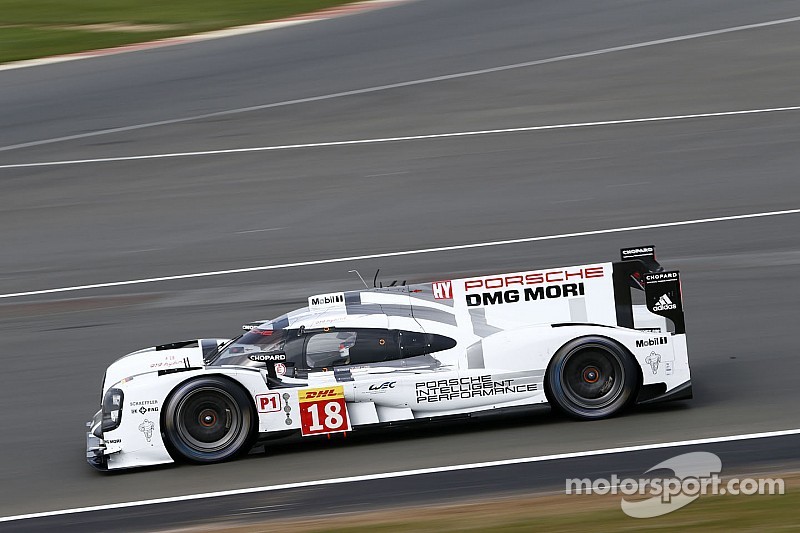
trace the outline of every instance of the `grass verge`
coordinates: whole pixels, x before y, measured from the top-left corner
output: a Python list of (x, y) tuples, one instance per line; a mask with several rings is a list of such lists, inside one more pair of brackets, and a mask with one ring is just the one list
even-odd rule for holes
[(466, 532), (520, 533), (533, 531), (562, 532), (690, 531), (733, 532), (800, 531), (800, 474), (782, 475), (774, 473), (757, 477), (784, 478), (787, 492), (783, 495), (723, 496), (702, 496), (687, 506), (664, 516), (646, 519), (634, 519), (624, 514), (620, 508), (620, 496), (575, 495), (517, 496), (470, 503), (389, 510), (364, 513), (352, 513), (314, 518), (243, 524), (217, 524), (182, 530), (234, 533), (261, 531), (291, 531), (297, 533), (390, 533), (413, 532), (435, 533)]
[(348, 3), (354, 0), (84, 0), (0, 0), (0, 63), (123, 45), (277, 19)]

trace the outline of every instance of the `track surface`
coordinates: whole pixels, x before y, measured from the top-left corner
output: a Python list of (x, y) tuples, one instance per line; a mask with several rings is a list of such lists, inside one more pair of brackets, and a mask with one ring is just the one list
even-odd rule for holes
[(424, 506), (462, 500), (477, 500), (523, 493), (564, 492), (566, 479), (611, 480), (615, 474), (620, 479), (641, 479), (652, 466), (677, 455), (701, 451), (717, 454), (725, 466), (723, 475), (725, 480), (735, 477), (780, 478), (779, 474), (771, 471), (777, 464), (798, 466), (797, 455), (800, 437), (793, 435), (780, 437), (659, 449), (497, 466), (484, 468), (428, 473), (385, 479), (372, 479), (225, 496), (136, 507), (108, 509), (55, 516), (39, 517), (11, 523), (18, 533), (46, 532), (56, 530), (62, 533), (82, 532), (87, 530), (129, 532), (167, 530), (183, 527), (216, 525), (223, 526), (255, 522), (263, 532), (272, 529), (264, 521), (361, 512), (373, 508)]
[[(0, 403), (5, 410), (0, 467), (0, 516), (215, 490), (689, 438), (800, 427), (795, 334), (800, 287), (800, 215), (790, 215), (552, 241), (0, 300)], [(83, 424), (96, 409), (103, 370), (109, 361), (136, 348), (186, 338), (233, 335), (243, 321), (277, 315), (301, 303), (308, 293), (359, 287), (349, 268), (410, 281), (613, 259), (619, 246), (656, 243), (667, 266), (682, 269), (696, 400), (589, 424), (567, 422), (542, 413), (506, 426), (482, 423), (403, 436), (393, 431), (361, 445), (341, 446), (317, 441), (276, 447), (269, 458), (205, 467), (171, 467), (113, 476), (97, 475), (83, 463)], [(0, 293), (691, 219), (799, 208), (800, 112), (787, 112), (423, 141), (190, 158), (0, 170)], [(375, 12), (242, 37), (0, 73), (0, 147), (90, 132), (555, 57), (800, 15), (797, 2), (532, 2), (528, 0), (424, 0)], [(727, 111), (799, 105), (800, 63), (799, 22), (795, 22), (473, 76), (1, 151), (0, 165), (6, 164), (368, 138)]]

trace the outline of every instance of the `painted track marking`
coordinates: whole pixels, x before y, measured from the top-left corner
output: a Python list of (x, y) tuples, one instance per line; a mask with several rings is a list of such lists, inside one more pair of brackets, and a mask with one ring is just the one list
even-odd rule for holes
[(800, 110), (800, 105), (779, 107), (703, 113), (585, 122), (494, 129), (378, 138), (347, 140), (241, 148), (169, 153), (54, 161), (21, 163), (0, 165), (0, 169), (9, 169), (117, 162), (149, 160), (262, 152), (377, 144), (426, 140), (506, 134), (524, 133), (540, 131), (663, 122), (694, 119), (725, 117), (796, 111)]
[(786, 210), (706, 218), (595, 230), (485, 242), (372, 254), (315, 260), (214, 271), (110, 282), (1, 294), (0, 299), (37, 295), (59, 293), (101, 288), (216, 276), (319, 265), (380, 258), (403, 256), (515, 244), (608, 234), (662, 228), (758, 218), (800, 214), (800, 208)]
[(313, 102), (364, 94), (475, 76), (518, 69), (624, 51), (730, 33), (791, 23), (800, 21), (800, 16), (725, 28), (606, 48), (487, 68), (382, 85), (315, 96), (225, 110), (190, 116), (112, 128), (21, 143), (0, 147), (0, 151), (5, 151), (91, 137), (198, 120)]
[(383, 479), (387, 479), (476, 469), (586, 457), (670, 448), (787, 436), (800, 435), (800, 429), (783, 430), (705, 438), (592, 450), (513, 459), (502, 460), (437, 467), (318, 480), (212, 492), (118, 503), (1, 517), (0, 523), (29, 519), (142, 506), (166, 503), (171, 503), (273, 491)]

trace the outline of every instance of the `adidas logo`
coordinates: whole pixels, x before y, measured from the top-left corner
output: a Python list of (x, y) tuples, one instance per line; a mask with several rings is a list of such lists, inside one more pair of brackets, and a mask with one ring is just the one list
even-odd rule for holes
[(655, 311), (660, 311), (673, 310), (677, 308), (677, 305), (673, 303), (667, 294), (663, 294), (656, 303), (652, 310)]

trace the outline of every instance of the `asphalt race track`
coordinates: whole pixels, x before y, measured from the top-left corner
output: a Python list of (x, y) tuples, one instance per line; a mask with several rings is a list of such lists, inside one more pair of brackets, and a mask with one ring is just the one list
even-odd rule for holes
[[(239, 37), (0, 72), (0, 405), (4, 406), (0, 462), (0, 516), (257, 486), (698, 438), (800, 428), (800, 367), (795, 338), (800, 297), (800, 40), (800, 5), (791, 1), (639, 1), (421, 0), (367, 13)], [(656, 243), (662, 263), (682, 271), (695, 399), (588, 424), (561, 420), (543, 408), (503, 423), (476, 421), (404, 434), (399, 429), (345, 443), (335, 439), (279, 444), (265, 455), (206, 467), (174, 466), (114, 475), (96, 474), (84, 461), (84, 423), (96, 411), (104, 368), (112, 359), (141, 347), (189, 338), (235, 335), (244, 321), (275, 316), (304, 303), (307, 294), (360, 287), (352, 268), (369, 277), (380, 267), (382, 279), (417, 281), (616, 259), (620, 246)], [(792, 210), (788, 213), (338, 262), (320, 260)], [(14, 293), (310, 261), (320, 264), (20, 296)], [(260, 147), (258, 151), (158, 157), (153, 155)], [(502, 133), (477, 132), (539, 126), (561, 127)]]
[(211, 529), (253, 523), (267, 528), (266, 520), (302, 518), (359, 512), (365, 510), (429, 505), (431, 501), (448, 503), (506, 497), (532, 493), (545, 494), (565, 491), (565, 479), (612, 479), (613, 474), (623, 479), (637, 479), (652, 466), (683, 453), (709, 452), (719, 455), (728, 476), (758, 471), (762, 478), (777, 478), (771, 467), (796, 461), (800, 437), (794, 435), (782, 437), (612, 454), (547, 461), (499, 465), (483, 468), (424, 473), (387, 479), (374, 479), (288, 487), (275, 490), (217, 496), (121, 508), (117, 507), (59, 515), (38, 517), (11, 523), (18, 533), (50, 532), (57, 529), (61, 533), (80, 533), (86, 531), (112, 531), (129, 532), (165, 530), (198, 526)]

